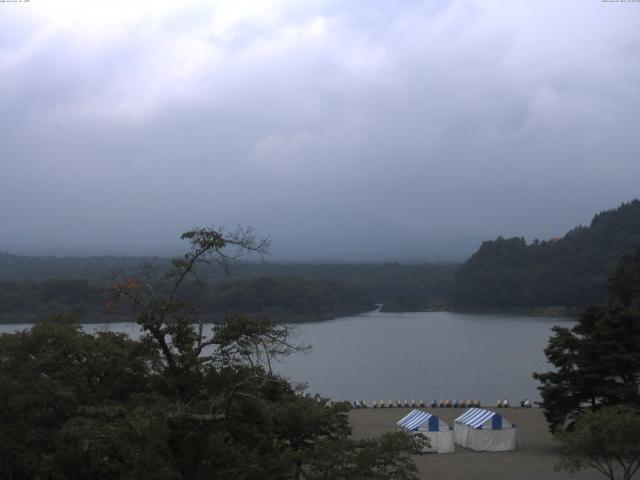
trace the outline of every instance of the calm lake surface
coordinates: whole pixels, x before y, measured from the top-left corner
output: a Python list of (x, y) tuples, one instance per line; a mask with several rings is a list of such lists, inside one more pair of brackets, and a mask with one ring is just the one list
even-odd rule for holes
[[(540, 399), (531, 373), (550, 369), (543, 352), (554, 325), (572, 326), (572, 319), (489, 314), (440, 312), (398, 313), (373, 312), (355, 316), (298, 325), (298, 342), (312, 345), (311, 354), (295, 354), (273, 367), (294, 383), (305, 382), (309, 384), (308, 392), (339, 400), (384, 400), (477, 399), (488, 405), (505, 396), (513, 403), (523, 398)], [(115, 323), (108, 326), (111, 330), (122, 331), (135, 338), (139, 335), (139, 326), (131, 323)], [(28, 328), (28, 325), (0, 325), (0, 333)], [(106, 326), (88, 324), (83, 327), (88, 331), (102, 330)]]

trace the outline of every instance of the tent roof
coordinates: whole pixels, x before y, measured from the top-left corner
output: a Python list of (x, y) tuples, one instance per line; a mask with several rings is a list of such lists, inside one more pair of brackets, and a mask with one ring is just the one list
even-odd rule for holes
[(397, 422), (397, 425), (403, 428), (410, 430), (414, 430), (428, 421), (433, 415), (430, 413), (423, 411), (414, 409), (407, 415)]
[(495, 412), (479, 408), (471, 408), (454, 420), (457, 423), (467, 425), (473, 428), (477, 428), (484, 424), (488, 420), (496, 415), (500, 415)]

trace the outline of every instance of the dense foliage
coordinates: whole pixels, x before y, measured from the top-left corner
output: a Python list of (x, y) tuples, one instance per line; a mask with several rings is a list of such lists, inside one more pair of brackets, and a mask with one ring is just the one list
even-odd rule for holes
[(182, 235), (192, 246), (188, 253), (173, 260), (171, 269), (163, 275), (171, 282), (159, 289), (146, 278), (129, 276), (115, 279), (108, 288), (114, 300), (127, 301), (135, 308), (143, 336), (135, 342), (124, 335), (106, 332), (95, 335), (85, 334), (79, 326), (60, 317), (15, 334), (0, 334), (0, 476), (13, 480), (52, 479), (203, 479), (392, 479), (414, 479), (417, 470), (407, 453), (414, 448), (414, 437), (393, 433), (378, 439), (358, 441), (350, 440), (346, 405), (329, 406), (321, 399), (301, 396), (271, 370), (273, 359), (305, 348), (291, 343), (289, 328), (239, 315), (215, 325), (210, 333), (200, 320), (198, 312), (181, 297), (181, 288), (201, 264), (221, 263), (225, 266), (235, 258), (227, 254), (228, 247), (263, 252), (265, 245), (243, 230), (229, 235), (209, 229), (198, 229)]
[(451, 287), (451, 302), (458, 307), (502, 307), (581, 306), (603, 301), (606, 297), (607, 278), (620, 257), (640, 247), (640, 201), (635, 200), (616, 209), (596, 214), (589, 227), (579, 227), (566, 234), (563, 238), (527, 244), (523, 238), (498, 239), (494, 241), (484, 242), (478, 251), (456, 272)]
[(374, 303), (372, 297), (362, 288), (337, 284), (332, 282), (314, 281), (290, 278), (274, 278), (264, 277), (252, 280), (223, 284), (216, 287), (212, 292), (210, 297), (205, 300), (204, 311), (226, 313), (230, 312), (241, 311), (271, 315), (286, 315), (327, 314), (331, 316), (370, 310), (374, 308)]
[[(393, 435), (370, 441), (350, 441), (345, 405), (326, 406), (323, 400), (298, 396), (287, 382), (270, 372), (247, 346), (268, 347), (269, 338), (287, 339), (276, 327), (239, 317), (216, 328), (211, 352), (195, 361), (184, 347), (171, 368), (151, 336), (137, 343), (121, 333), (85, 334), (77, 325), (60, 318), (34, 326), (30, 331), (0, 335), (0, 477), (15, 480), (50, 479), (144, 479), (389, 478), (414, 479), (415, 465), (403, 452), (413, 448), (410, 439)], [(366, 464), (374, 457), (378, 463)]]
[[(239, 311), (271, 316), (275, 320), (296, 321), (327, 318), (374, 309), (374, 303), (387, 303), (386, 310), (419, 310), (443, 303), (447, 296), (449, 283), (457, 266), (445, 264), (404, 265), (400, 264), (334, 264), (262, 263), (254, 262), (237, 266), (230, 277), (222, 273), (202, 272), (200, 281), (192, 280), (183, 286), (183, 295), (203, 313), (214, 319)], [(104, 321), (105, 292), (99, 288), (110, 280), (112, 271), (130, 276), (149, 269), (163, 271), (170, 266), (169, 260), (117, 257), (57, 258), (45, 257), (41, 258), (0, 254), (0, 322), (31, 322), (50, 314), (63, 312), (77, 314), (85, 321)], [(411, 304), (402, 303), (405, 298), (411, 298)], [(118, 310), (110, 313), (126, 313)]]
[(640, 470), (640, 409), (617, 406), (615, 407), (606, 407), (596, 412), (588, 412), (579, 419), (572, 430), (558, 435), (562, 445), (563, 458), (559, 465), (559, 469), (573, 473), (589, 467), (595, 469), (611, 480), (629, 480)]
[(14, 255), (6, 252), (0, 252), (0, 281), (30, 282), (38, 283), (48, 279), (75, 280), (79, 279), (87, 280), (91, 283), (99, 284), (108, 280), (113, 272), (132, 272), (136, 270), (143, 264), (153, 260), (152, 258), (140, 257), (114, 256), (72, 257)]
[[(375, 306), (371, 296), (361, 288), (330, 282), (280, 278), (261, 278), (252, 280), (223, 283), (212, 285), (194, 281), (185, 283), (182, 296), (202, 313), (213, 319), (221, 319), (230, 314), (240, 312), (272, 316), (274, 320), (300, 321), (309, 318), (326, 318), (372, 310)], [(55, 313), (73, 313), (84, 321), (102, 321), (105, 313), (126, 315), (126, 309), (105, 308), (108, 302), (108, 295), (105, 289), (90, 285), (86, 280), (49, 279), (39, 283), (0, 281), (0, 321), (31, 321)], [(157, 287), (162, 288), (162, 279), (158, 279)]]
[(607, 405), (625, 405), (640, 406), (640, 249), (633, 255), (627, 255), (622, 258), (611, 277), (608, 302), (601, 305), (593, 305), (586, 309), (574, 328), (554, 327), (554, 333), (545, 352), (551, 364), (557, 367), (555, 371), (533, 374), (541, 383), (540, 389), (545, 415), (553, 431), (569, 428), (585, 409), (596, 410)]
[(40, 315), (47, 315), (55, 313), (73, 313), (81, 315), (86, 312), (103, 310), (105, 297), (100, 295), (96, 288), (91, 286), (87, 280), (59, 279), (50, 279), (38, 283), (26, 282), (0, 281), (0, 321), (9, 321), (13, 318), (19, 318), (20, 315), (32, 319)]
[[(416, 264), (384, 263), (279, 262), (268, 262), (248, 261), (235, 266), (232, 273), (232, 281), (247, 281), (260, 278), (295, 279), (326, 282), (362, 288), (378, 303), (384, 303), (402, 294), (415, 293), (437, 299), (446, 299), (449, 283), (459, 264), (428, 263)], [(101, 257), (34, 257), (14, 255), (0, 252), (0, 281), (39, 283), (47, 279), (70, 280), (86, 280), (92, 285), (102, 285), (110, 279), (113, 271), (131, 275), (150, 264), (164, 270), (170, 263), (168, 258), (159, 258), (107, 256)], [(202, 272), (202, 279), (213, 285), (229, 282), (229, 277), (225, 272), (217, 270)]]

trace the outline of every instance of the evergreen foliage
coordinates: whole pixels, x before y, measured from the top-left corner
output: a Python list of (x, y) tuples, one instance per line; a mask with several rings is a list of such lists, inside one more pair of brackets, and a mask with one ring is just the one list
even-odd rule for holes
[(545, 352), (551, 364), (557, 368), (554, 372), (535, 373), (533, 377), (542, 382), (540, 388), (545, 415), (553, 432), (569, 428), (585, 409), (595, 411), (604, 406), (613, 405), (640, 405), (640, 249), (633, 255), (625, 255), (620, 261), (611, 277), (608, 302), (601, 305), (593, 305), (586, 309), (574, 328), (554, 327), (554, 333)]
[[(334, 264), (319, 265), (309, 264), (244, 264), (234, 269), (232, 277), (202, 271), (199, 280), (191, 279), (182, 286), (182, 296), (210, 319), (221, 319), (227, 315), (239, 312), (271, 317), (275, 321), (297, 322), (307, 320), (327, 319), (372, 310), (376, 303), (388, 303), (386, 309), (393, 310), (394, 304), (405, 310), (422, 310), (427, 305), (442, 304), (447, 295), (448, 286), (456, 266), (431, 264), (419, 265), (379, 264), (346, 265)], [(58, 276), (44, 280), (0, 280), (0, 322), (33, 322), (52, 314), (63, 313), (78, 315), (82, 321), (104, 321), (106, 295), (102, 286), (109, 278), (104, 271), (98, 274), (108, 263), (98, 262), (94, 278), (65, 278), (65, 267), (70, 272), (79, 272), (78, 259), (60, 259)], [(113, 271), (120, 271), (123, 276), (138, 274), (142, 271), (163, 271), (169, 264), (167, 260), (153, 262), (140, 259), (122, 271), (117, 269), (119, 259), (115, 258)], [(46, 258), (41, 268), (28, 257), (5, 256), (22, 260), (11, 264), (13, 270), (24, 262), (32, 268), (35, 278), (39, 278), (36, 272), (46, 273)], [(413, 300), (409, 306), (398, 302), (398, 298), (407, 296)], [(112, 314), (127, 314), (126, 310), (110, 309)], [(158, 287), (166, 279), (156, 276), (154, 281)], [(84, 259), (91, 271), (92, 259)], [(7, 273), (0, 268), (0, 278)]]
[[(252, 280), (232, 282), (211, 285), (195, 281), (185, 283), (183, 297), (201, 312), (211, 318), (219, 320), (230, 314), (241, 312), (264, 316), (282, 317), (289, 321), (301, 321), (307, 319), (330, 318), (373, 310), (375, 306), (372, 297), (362, 288), (331, 282), (286, 278), (265, 277)], [(31, 322), (55, 313), (75, 314), (85, 321), (91, 321), (92, 317), (98, 319), (94, 314), (127, 314), (126, 310), (114, 308), (107, 309), (108, 296), (104, 289), (92, 286), (85, 280), (50, 279), (39, 283), (0, 281), (0, 322), (10, 322), (20, 318)], [(162, 279), (156, 279), (156, 286), (162, 289)]]
[(528, 244), (523, 238), (499, 238), (493, 241), (484, 242), (476, 253), (455, 272), (451, 287), (451, 303), (458, 307), (533, 307), (556, 306), (582, 307), (589, 304), (604, 301), (607, 290), (607, 279), (619, 258), (640, 247), (640, 200), (634, 200), (613, 210), (605, 211), (595, 215), (589, 227), (576, 227), (562, 238)]

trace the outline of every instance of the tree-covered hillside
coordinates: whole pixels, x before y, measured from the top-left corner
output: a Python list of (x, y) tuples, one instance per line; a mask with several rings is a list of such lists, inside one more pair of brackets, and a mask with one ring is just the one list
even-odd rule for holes
[(543, 409), (552, 431), (571, 430), (572, 423), (588, 409), (595, 411), (604, 406), (630, 405), (636, 407), (640, 406), (640, 310), (640, 248), (632, 255), (625, 255), (618, 263), (609, 281), (608, 297), (606, 303), (589, 305), (572, 328), (555, 326), (545, 353), (550, 363), (556, 368), (551, 372), (534, 373), (534, 378), (541, 382), (540, 388)]
[[(241, 311), (270, 316), (273, 320), (293, 321), (323, 319), (370, 310), (374, 303), (386, 303), (408, 295), (416, 305), (442, 303), (447, 297), (449, 285), (457, 264), (408, 264), (284, 263), (250, 262), (235, 266), (229, 275), (219, 271), (203, 272), (198, 281), (187, 284), (184, 293), (203, 315), (217, 317), (228, 313)], [(109, 285), (115, 272), (122, 276), (138, 275), (142, 272), (161, 271), (169, 266), (168, 258), (119, 257), (27, 257), (0, 253), (0, 322), (30, 322), (54, 313), (77, 313), (83, 321), (103, 321), (104, 305), (104, 288)]]
[(476, 253), (458, 269), (452, 281), (450, 300), (455, 307), (531, 307), (557, 306), (578, 307), (605, 300), (607, 291), (607, 279), (618, 260), (624, 255), (640, 247), (640, 202), (636, 199), (617, 208), (596, 214), (589, 227), (580, 226), (567, 233), (563, 238), (527, 244), (523, 238), (499, 238), (493, 241), (484, 242)]
[[(373, 299), (364, 289), (331, 282), (265, 277), (257, 279), (212, 285), (195, 282), (186, 283), (183, 290), (185, 298), (200, 311), (205, 318), (221, 319), (230, 314), (244, 312), (270, 317), (275, 321), (300, 321), (332, 318), (371, 310), (375, 308)], [(102, 322), (113, 316), (128, 315), (127, 311), (110, 306), (105, 288), (92, 286), (85, 280), (50, 279), (40, 282), (18, 282), (0, 281), (0, 323), (32, 322), (53, 314), (74, 314), (83, 322)], [(164, 289), (161, 282), (156, 288)]]

